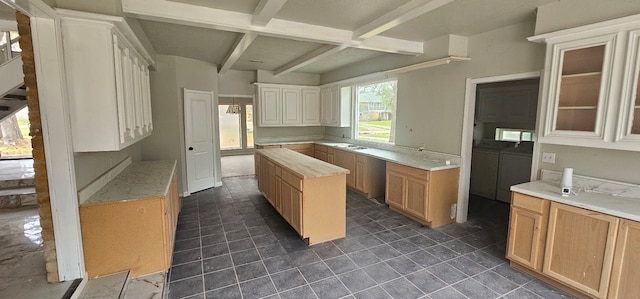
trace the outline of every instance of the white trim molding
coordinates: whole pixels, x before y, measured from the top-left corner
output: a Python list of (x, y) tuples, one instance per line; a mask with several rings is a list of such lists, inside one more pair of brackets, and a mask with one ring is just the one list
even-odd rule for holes
[[(473, 141), (473, 129), (475, 115), (476, 95), (477, 84), (537, 78), (541, 76), (541, 71), (530, 72), (477, 78), (468, 78), (466, 81), (465, 100), (463, 116), (463, 127), (460, 153), (461, 159), (460, 163), (461, 167), (459, 180), (458, 201), (457, 216), (456, 221), (460, 223), (467, 222), (468, 210), (471, 165)], [(533, 173), (533, 167), (537, 162), (538, 143), (536, 142), (534, 146), (532, 169), (532, 178), (534, 178)]]

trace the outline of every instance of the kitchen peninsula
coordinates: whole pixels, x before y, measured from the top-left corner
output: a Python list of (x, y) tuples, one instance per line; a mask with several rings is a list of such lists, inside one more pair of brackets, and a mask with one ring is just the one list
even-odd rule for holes
[(285, 148), (256, 150), (256, 174), (258, 178), (258, 188), (272, 205), (309, 245), (346, 237), (346, 176), (349, 170), (324, 162)]

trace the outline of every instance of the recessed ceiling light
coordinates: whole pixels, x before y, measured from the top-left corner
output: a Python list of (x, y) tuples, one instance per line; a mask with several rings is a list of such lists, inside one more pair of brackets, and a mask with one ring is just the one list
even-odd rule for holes
[(253, 59), (248, 60), (253, 63), (263, 63), (263, 60)]

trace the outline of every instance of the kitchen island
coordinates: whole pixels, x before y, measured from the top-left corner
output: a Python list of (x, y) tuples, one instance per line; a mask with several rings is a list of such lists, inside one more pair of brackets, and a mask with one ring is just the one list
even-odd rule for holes
[(258, 188), (269, 202), (309, 245), (346, 237), (346, 176), (349, 170), (313, 158), (286, 148), (256, 150), (256, 173), (258, 180)]

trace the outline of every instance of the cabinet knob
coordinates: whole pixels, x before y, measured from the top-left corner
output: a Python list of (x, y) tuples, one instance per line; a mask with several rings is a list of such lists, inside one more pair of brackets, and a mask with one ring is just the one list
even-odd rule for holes
[(193, 147), (189, 147), (188, 150), (192, 151), (193, 149)]

